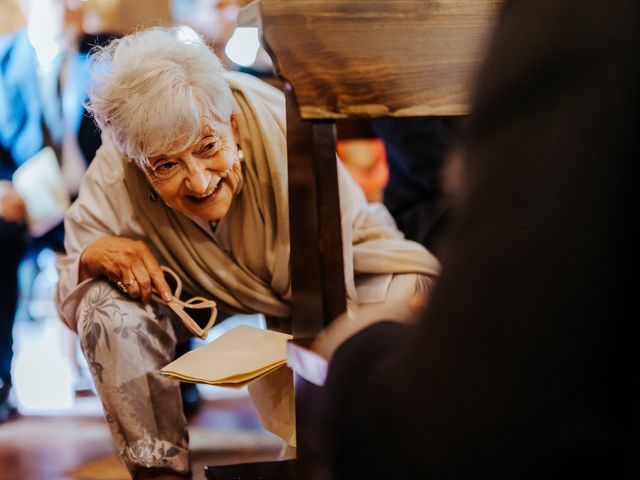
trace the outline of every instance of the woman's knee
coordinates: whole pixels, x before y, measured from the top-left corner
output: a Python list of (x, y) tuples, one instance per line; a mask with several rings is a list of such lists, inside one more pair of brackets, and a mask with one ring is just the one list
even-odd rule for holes
[(138, 301), (123, 294), (111, 283), (105, 280), (95, 280), (87, 289), (78, 307), (78, 333), (84, 350), (94, 350), (102, 344), (109, 348), (112, 343), (128, 342), (137, 340), (146, 346), (161, 350), (175, 348), (175, 334), (170, 320), (162, 309), (153, 302), (147, 305), (143, 305)]
[[(123, 298), (121, 293), (115, 289), (111, 283), (105, 280), (94, 280), (88, 287), (78, 307), (78, 333), (81, 339), (94, 332), (100, 327), (107, 330), (115, 329), (117, 324), (133, 318), (129, 315), (125, 315), (123, 311), (123, 302), (130, 302)], [(127, 310), (131, 310), (130, 306)]]

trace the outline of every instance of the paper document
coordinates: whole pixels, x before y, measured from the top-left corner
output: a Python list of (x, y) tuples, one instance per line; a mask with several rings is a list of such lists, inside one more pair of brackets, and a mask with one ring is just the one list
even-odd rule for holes
[(286, 363), (287, 343), (292, 337), (292, 335), (241, 325), (225, 333), (217, 339), (182, 356), (161, 369), (161, 373), (175, 377), (183, 381), (208, 384), (234, 388), (240, 388), (280, 367)]
[(30, 234), (34, 237), (40, 237), (49, 231), (63, 220), (65, 210), (70, 204), (70, 199), (60, 168), (57, 157), (52, 148), (45, 147), (24, 163), (14, 172), (12, 182), (15, 189), (23, 199), (27, 212), (27, 224)]

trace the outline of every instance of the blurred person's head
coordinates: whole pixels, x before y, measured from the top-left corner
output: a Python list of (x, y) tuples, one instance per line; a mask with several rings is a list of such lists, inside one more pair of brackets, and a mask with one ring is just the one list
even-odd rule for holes
[(36, 51), (39, 63), (43, 65), (50, 63), (60, 51), (64, 50), (75, 41), (81, 28), (82, 20), (80, 6), (80, 0), (20, 0), (20, 6), (27, 21), (27, 30), (30, 42)]
[(211, 47), (225, 65), (231, 68), (242, 67), (255, 74), (262, 75), (270, 75), (272, 71), (272, 63), (267, 53), (260, 47), (257, 37), (257, 33), (247, 33), (243, 35), (237, 35), (238, 18), (240, 9), (248, 4), (251, 0), (172, 0), (172, 16), (175, 24), (186, 26), (205, 37)]
[(232, 36), (237, 25), (237, 20), (240, 7), (244, 4), (243, 0), (173, 0), (173, 11), (176, 22), (189, 26), (206, 37), (216, 51), (220, 52)]

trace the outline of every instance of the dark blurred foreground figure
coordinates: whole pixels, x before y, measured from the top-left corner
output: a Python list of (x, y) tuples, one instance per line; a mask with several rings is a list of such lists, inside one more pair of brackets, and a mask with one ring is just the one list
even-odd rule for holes
[[(325, 449), (335, 478), (448, 478), (640, 478), (638, 446), (638, 323), (635, 317), (635, 274), (639, 268), (630, 231), (637, 217), (635, 170), (639, 155), (637, 132), (640, 101), (640, 3), (623, 0), (518, 0), (505, 2), (475, 93), (466, 149), (462, 203), (443, 247), (443, 276), (418, 324), (380, 322), (356, 334), (334, 352), (324, 393)], [(334, 328), (318, 346), (330, 355), (331, 339), (340, 334)]]

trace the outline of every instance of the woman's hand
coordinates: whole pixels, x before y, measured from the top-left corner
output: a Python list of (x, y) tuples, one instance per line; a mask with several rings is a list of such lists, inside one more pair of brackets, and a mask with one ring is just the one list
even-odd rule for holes
[(158, 292), (168, 302), (171, 298), (171, 292), (159, 264), (146, 243), (122, 237), (106, 236), (98, 239), (85, 248), (80, 258), (79, 277), (79, 283), (90, 277), (106, 276), (110, 281), (118, 284), (119, 288), (133, 298), (139, 298), (143, 304), (147, 304), (151, 297), (152, 289)]
[(15, 190), (11, 182), (7, 180), (0, 180), (0, 218), (8, 222), (13, 223), (20, 224), (24, 222), (26, 218), (26, 210), (25, 205), (21, 197)]

